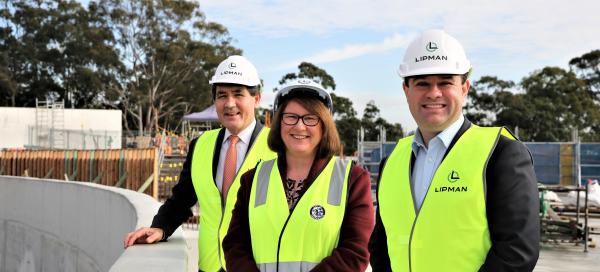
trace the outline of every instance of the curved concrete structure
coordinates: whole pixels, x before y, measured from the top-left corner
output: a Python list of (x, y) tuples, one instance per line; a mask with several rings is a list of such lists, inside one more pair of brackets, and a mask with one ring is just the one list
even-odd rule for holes
[(136, 245), (124, 251), (122, 242), (125, 234), (141, 226), (149, 225), (160, 204), (149, 196), (127, 190), (88, 183), (72, 182), (8, 176), (0, 176), (0, 271), (66, 271), (187, 271), (188, 263), (188, 250), (181, 229), (177, 230), (167, 243), (161, 243), (153, 245)]

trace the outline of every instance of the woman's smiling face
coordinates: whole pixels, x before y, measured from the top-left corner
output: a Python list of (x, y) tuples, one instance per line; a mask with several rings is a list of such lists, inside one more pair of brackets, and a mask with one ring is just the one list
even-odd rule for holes
[[(287, 105), (283, 112), (281, 123), (281, 137), (285, 145), (287, 154), (293, 156), (306, 157), (310, 156), (314, 157), (316, 153), (323, 134), (322, 125), (317, 115), (314, 115), (298, 103), (292, 100)], [(308, 126), (315, 122), (313, 118), (318, 118), (315, 126)], [(297, 123), (293, 125), (288, 125), (293, 122), (297, 120)], [(306, 121), (309, 125), (305, 125)]]

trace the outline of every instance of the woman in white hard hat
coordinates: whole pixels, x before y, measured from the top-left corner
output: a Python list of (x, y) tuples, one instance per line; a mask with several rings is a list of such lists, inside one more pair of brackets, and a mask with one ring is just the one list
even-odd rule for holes
[(338, 157), (342, 147), (332, 116), (332, 100), (328, 93), (319, 85), (309, 80), (302, 79), (280, 90), (276, 96), (274, 106), (275, 114), (268, 141), (269, 147), (278, 154), (278, 159), (263, 161), (254, 169), (243, 175), (228, 234), (223, 243), (228, 271), (364, 271), (368, 265), (368, 240), (374, 224), (373, 208), (370, 190), (370, 179), (367, 171), (351, 162)]

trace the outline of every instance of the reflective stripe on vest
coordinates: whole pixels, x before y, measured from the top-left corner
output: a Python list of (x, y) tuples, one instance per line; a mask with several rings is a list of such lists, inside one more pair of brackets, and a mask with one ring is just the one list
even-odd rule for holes
[[(226, 266), (222, 249), (222, 241), (227, 232), (231, 218), (231, 214), (237, 197), (237, 192), (240, 186), (239, 180), (242, 174), (254, 167), (261, 160), (269, 160), (275, 158), (276, 154), (267, 147), (268, 128), (263, 128), (250, 147), (242, 164), (228, 192), (227, 200), (224, 202), (213, 178), (213, 159), (215, 150), (219, 129), (212, 130), (204, 132), (198, 139), (192, 157), (191, 170), (192, 182), (198, 199), (199, 209), (198, 243), (199, 253), (198, 265), (201, 271), (217, 271)], [(225, 205), (223, 210), (223, 201)]]
[[(291, 271), (296, 272), (296, 271), (300, 272), (309, 271), (319, 264), (318, 263), (300, 262), (279, 262), (279, 271)], [(263, 263), (257, 265), (261, 272), (277, 272), (277, 262), (273, 263)]]
[(277, 164), (277, 160), (266, 161), (259, 164), (254, 178), (249, 205), (249, 213), (250, 231), (254, 258), (260, 271), (309, 271), (323, 259), (331, 255), (338, 243), (341, 225), (344, 217), (347, 194), (347, 181), (350, 173), (351, 163), (334, 156), (327, 164), (321, 173), (313, 182), (290, 213), (283, 185)]
[[(328, 193), (328, 204), (332, 205), (339, 206), (341, 202), (342, 192), (344, 184), (345, 173), (348, 162), (338, 158), (335, 160), (332, 175), (330, 181)], [(265, 204), (266, 200), (270, 174), (276, 161), (274, 160), (268, 160), (270, 161), (265, 161), (259, 171), (259, 175), (257, 187), (257, 193), (255, 201), (255, 207)]]
[(500, 128), (485, 128), (472, 125), (458, 140), (441, 163), (434, 175), (420, 210), (415, 210), (410, 181), (410, 164), (412, 149), (413, 136), (401, 139), (388, 159), (382, 171), (378, 194), (379, 211), (386, 232), (389, 256), (393, 271), (477, 271), (483, 263), (491, 245), (486, 213), (485, 192), (485, 168), (501, 134), (508, 135)]

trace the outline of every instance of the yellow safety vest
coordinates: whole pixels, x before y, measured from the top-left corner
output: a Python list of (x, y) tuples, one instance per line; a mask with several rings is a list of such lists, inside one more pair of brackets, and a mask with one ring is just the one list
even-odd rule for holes
[(191, 175), (194, 188), (198, 199), (199, 207), (198, 248), (199, 257), (198, 264), (201, 271), (217, 271), (226, 267), (222, 246), (222, 241), (228, 230), (233, 208), (237, 199), (237, 193), (240, 186), (240, 178), (242, 174), (256, 166), (259, 161), (273, 159), (277, 154), (270, 150), (267, 144), (268, 128), (263, 128), (257, 136), (254, 142), (250, 147), (240, 168), (228, 191), (227, 199), (223, 200), (220, 192), (213, 178), (213, 154), (220, 151), (215, 149), (218, 134), (220, 129), (211, 130), (203, 133), (197, 140), (192, 158)]
[(338, 244), (341, 226), (344, 216), (347, 197), (347, 186), (351, 163), (334, 156), (300, 199), (292, 211), (290, 212), (282, 181), (277, 165), (277, 159), (260, 163), (253, 180), (249, 205), (249, 219), (251, 239), (254, 258), (260, 271), (309, 271), (331, 254)]
[(415, 208), (410, 183), (412, 144), (414, 136), (401, 139), (389, 157), (382, 171), (378, 193), (379, 212), (387, 237), (388, 253), (393, 271), (461, 271), (477, 271), (483, 263), (490, 248), (491, 244), (486, 212), (485, 191), (485, 168), (501, 134), (514, 139), (506, 129), (495, 127), (480, 127), (473, 125), (460, 137), (436, 170), (425, 198), (418, 213)]

